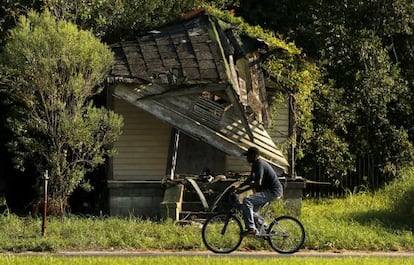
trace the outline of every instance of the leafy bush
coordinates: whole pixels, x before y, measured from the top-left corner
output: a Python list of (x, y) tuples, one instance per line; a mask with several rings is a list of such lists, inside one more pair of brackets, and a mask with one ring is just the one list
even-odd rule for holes
[(414, 168), (410, 168), (404, 169), (399, 176), (393, 181), (386, 186), (381, 193), (380, 197), (383, 197), (383, 200), (386, 201), (390, 211), (394, 217), (395, 221), (401, 224), (412, 225), (414, 224)]

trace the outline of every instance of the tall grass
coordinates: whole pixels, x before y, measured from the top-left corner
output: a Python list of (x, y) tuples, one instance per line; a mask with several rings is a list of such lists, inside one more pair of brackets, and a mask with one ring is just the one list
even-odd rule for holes
[(396, 179), (380, 190), (374, 193), (366, 193), (350, 194), (344, 199), (315, 200), (306, 202), (302, 210), (303, 213), (301, 217), (306, 227), (308, 235), (307, 244), (308, 248), (323, 249), (354, 249), (377, 250), (413, 250), (414, 244), (414, 237), (412, 232), (414, 217), (414, 169), (410, 168), (403, 171), (400, 177)]
[(64, 219), (58, 218), (49, 218), (45, 237), (40, 236), (41, 228), (41, 222), (40, 218), (23, 218), (12, 215), (0, 216), (0, 233), (2, 233), (2, 237), (0, 237), (0, 249), (19, 252), (28, 250), (35, 251), (73, 250), (86, 249), (123, 249), (127, 250), (136, 249), (142, 250), (151, 249), (161, 249), (178, 250), (195, 249), (199, 248), (201, 243), (199, 239), (199, 228), (195, 226), (179, 226), (170, 221), (158, 223), (147, 220), (143, 220), (131, 217), (129, 218), (119, 218), (115, 217), (103, 218), (84, 218), (73, 216)]
[[(383, 189), (374, 193), (349, 194), (348, 198), (338, 199), (304, 200), (299, 218), (304, 224), (307, 234), (304, 248), (322, 250), (342, 249), (355, 250), (414, 250), (414, 237), (411, 230), (413, 225), (414, 181), (414, 169), (406, 169), (398, 179), (388, 185)], [(112, 217), (104, 218), (92, 217), (88, 218), (72, 216), (63, 219), (59, 218), (48, 218), (46, 236), (41, 236), (41, 219), (29, 217), (24, 218), (5, 212), (0, 218), (0, 251), (50, 251), (92, 249), (97, 250), (119, 249), (130, 250), (153, 250), (157, 249), (172, 250), (205, 250), (201, 237), (201, 224), (180, 226), (171, 221), (157, 222), (139, 219), (134, 217), (124, 218)], [(271, 250), (266, 242), (257, 240), (253, 238), (244, 238), (240, 249), (263, 250)], [(273, 210), (279, 215), (287, 213), (282, 202), (273, 204)]]

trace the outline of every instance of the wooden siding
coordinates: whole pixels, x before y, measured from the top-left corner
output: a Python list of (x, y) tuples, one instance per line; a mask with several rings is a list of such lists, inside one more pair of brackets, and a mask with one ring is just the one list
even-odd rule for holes
[(273, 140), (277, 145), (285, 144), (289, 137), (289, 129), (290, 123), (288, 99), (287, 98), (283, 101), (285, 102), (280, 103), (273, 107), (274, 108), (276, 109), (276, 113), (273, 113), (272, 120), (272, 128), (267, 129)]
[(170, 139), (171, 127), (153, 116), (122, 100), (115, 98), (113, 103), (114, 111), (123, 115), (124, 119), (124, 124), (123, 133), (119, 141), (114, 144), (117, 152), (113, 159), (113, 180), (160, 180), (164, 177), (166, 169), (169, 143)]
[(227, 155), (229, 156), (226, 156), (226, 172), (230, 172), (228, 171), (235, 172), (249, 172), (251, 168), (251, 165), (249, 164), (244, 156), (240, 157), (232, 156)]
[[(134, 85), (119, 84), (115, 87), (114, 94), (116, 97), (121, 98), (139, 108), (151, 113), (160, 120), (164, 120), (167, 123), (196, 138), (206, 142), (218, 149), (229, 155), (239, 156), (251, 146), (256, 146), (259, 148), (263, 158), (282, 170), (287, 171), (288, 163), (283, 154), (276, 146), (270, 136), (263, 127), (256, 121), (244, 124), (242, 120), (244, 114), (236, 110), (235, 104), (225, 112), (218, 128), (211, 128), (202, 122), (194, 119), (188, 114), (194, 100), (199, 97), (196, 95), (185, 95), (178, 97), (164, 97), (156, 100), (142, 95), (140, 88), (134, 88)], [(152, 86), (153, 92), (157, 94), (157, 86)], [(245, 129), (248, 125), (248, 130)]]

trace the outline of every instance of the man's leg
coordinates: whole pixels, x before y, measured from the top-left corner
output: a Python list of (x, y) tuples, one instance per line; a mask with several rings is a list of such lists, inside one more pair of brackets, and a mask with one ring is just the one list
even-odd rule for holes
[(263, 192), (259, 192), (252, 195), (248, 196), (244, 198), (242, 206), (244, 222), (245, 222), (245, 226), (247, 230), (256, 229), (255, 227), (253, 213), (257, 211), (262, 206), (267, 202), (271, 200), (269, 197), (269, 195)]

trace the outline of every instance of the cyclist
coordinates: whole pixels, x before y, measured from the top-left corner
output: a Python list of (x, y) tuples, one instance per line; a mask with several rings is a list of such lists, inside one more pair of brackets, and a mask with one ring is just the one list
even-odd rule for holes
[(265, 161), (260, 158), (260, 154), (258, 148), (254, 147), (250, 147), (243, 155), (246, 156), (247, 161), (252, 164), (250, 176), (239, 187), (236, 191), (236, 193), (240, 193), (252, 189), (255, 191), (252, 195), (245, 197), (241, 206), (246, 229), (247, 230), (243, 233), (247, 235), (249, 234), (253, 235), (257, 233), (254, 220), (254, 212), (256, 212), (265, 204), (279, 198), (283, 195), (283, 188), (274, 169)]

